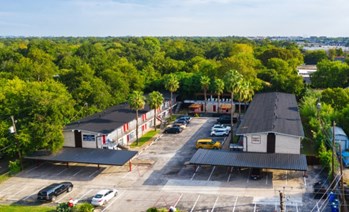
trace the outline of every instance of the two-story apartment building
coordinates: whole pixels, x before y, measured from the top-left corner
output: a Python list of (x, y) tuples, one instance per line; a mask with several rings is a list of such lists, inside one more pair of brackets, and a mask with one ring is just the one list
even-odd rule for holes
[[(91, 148), (114, 147), (116, 144), (127, 145), (136, 140), (136, 112), (130, 108), (129, 104), (123, 103), (109, 108), (99, 113), (87, 117), (67, 125), (63, 131), (64, 137), (64, 147)], [(154, 127), (154, 110), (149, 108), (146, 104), (144, 109), (137, 112), (139, 113), (138, 122), (139, 126), (138, 133), (139, 138)], [(156, 112), (157, 117), (156, 124), (158, 124), (163, 120), (169, 116), (170, 102), (168, 98)]]

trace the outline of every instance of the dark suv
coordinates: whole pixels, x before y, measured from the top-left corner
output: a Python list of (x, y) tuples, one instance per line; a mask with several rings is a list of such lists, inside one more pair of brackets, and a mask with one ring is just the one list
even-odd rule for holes
[(73, 188), (73, 184), (70, 182), (63, 182), (59, 183), (55, 183), (50, 185), (39, 191), (38, 196), (37, 194), (37, 199), (43, 201), (55, 201), (56, 199), (56, 197), (65, 192), (70, 192)]

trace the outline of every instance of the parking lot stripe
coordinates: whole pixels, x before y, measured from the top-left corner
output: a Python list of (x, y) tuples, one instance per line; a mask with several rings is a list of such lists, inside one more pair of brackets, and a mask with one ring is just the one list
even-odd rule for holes
[(214, 211), (216, 204), (219, 198), (219, 196), (217, 196), (217, 197), (211, 211), (212, 212)]
[(88, 194), (92, 192), (94, 190), (92, 189), (91, 189), (82, 196), (77, 200), (79, 201), (83, 198)]
[(237, 196), (234, 203), (233, 212), (235, 212), (236, 204), (237, 204), (238, 196)]
[(306, 179), (306, 177), (303, 177), (304, 179), (305, 188), (307, 186)]
[(84, 169), (81, 169), (73, 175), (72, 176), (74, 177), (82, 171)]
[(208, 179), (206, 180), (209, 181), (210, 181), (212, 175), (215, 169), (215, 166), (214, 166), (210, 174)]
[(254, 205), (254, 212), (256, 212), (256, 202)]
[(193, 212), (200, 197), (200, 196), (199, 194), (191, 210), (189, 211), (192, 212)]
[(126, 178), (126, 177), (133, 172), (130, 171), (126, 173), (122, 178)]
[(197, 172), (198, 171), (200, 166), (198, 166), (195, 171), (192, 177), (191, 178), (191, 182), (193, 180)]
[(231, 177), (231, 172), (230, 172), (228, 177), (227, 182), (229, 182)]
[(288, 185), (288, 177), (287, 174), (288, 176), (288, 171), (286, 169), (286, 185)]
[(117, 195), (112, 202), (108, 203), (108, 205), (101, 211), (104, 212), (118, 199), (118, 198), (123, 195), (126, 191), (123, 191), (123, 193)]
[(88, 178), (90, 178), (101, 170), (97, 169), (97, 170), (93, 172), (93, 173), (88, 176)]
[(173, 206), (176, 207), (178, 203), (181, 199), (183, 195), (183, 193), (181, 193), (181, 194)]
[(13, 196), (17, 196), (17, 194), (18, 194), (27, 188), (25, 185), (24, 187), (21, 188), (23, 189), (21, 189), (15, 193), (14, 192)]
[(64, 168), (64, 169), (54, 176), (57, 176), (64, 172), (64, 171), (68, 170), (68, 168)]
[(0, 193), (5, 193), (3, 192), (9, 189), (14, 186), (16, 185), (14, 184), (11, 185), (1, 191)]
[(268, 183), (268, 173), (266, 171), (266, 186)]
[(25, 171), (25, 173), (28, 173), (37, 168), (38, 168), (43, 165), (47, 163), (45, 162), (43, 163), (39, 164), (41, 165), (35, 166), (34, 167), (30, 169)]

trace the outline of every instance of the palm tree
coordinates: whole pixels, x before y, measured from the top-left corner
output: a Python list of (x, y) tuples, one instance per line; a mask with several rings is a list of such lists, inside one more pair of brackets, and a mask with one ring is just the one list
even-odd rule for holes
[(246, 92), (244, 100), (245, 105), (244, 109), (246, 112), (246, 108), (247, 102), (251, 102), (254, 94), (254, 90), (250, 83), (249, 82), (248, 89), (247, 87)]
[(216, 95), (217, 93), (218, 99), (218, 113), (220, 113), (220, 95), (223, 94), (224, 88), (224, 81), (218, 78), (216, 80), (215, 78), (214, 85), (215, 85), (214, 88)]
[(154, 91), (149, 94), (148, 103), (151, 109), (154, 109), (154, 129), (156, 132), (156, 112), (157, 108), (159, 108), (162, 104), (164, 100), (163, 96), (160, 92), (156, 91)]
[(164, 85), (165, 83), (165, 89), (169, 91), (170, 91), (171, 95), (170, 104), (170, 114), (172, 114), (172, 106), (173, 92), (177, 91), (177, 90), (179, 87), (179, 82), (177, 78), (174, 74), (169, 74), (165, 79)]
[(234, 94), (235, 93), (239, 92), (240, 88), (241, 88), (241, 84), (243, 76), (237, 71), (235, 70), (229, 70), (225, 78), (226, 82), (225, 81), (226, 89), (227, 91), (231, 93), (231, 142), (233, 142), (233, 136), (234, 138), (233, 129), (233, 117), (235, 110), (235, 106), (233, 102)]
[(143, 92), (139, 91), (133, 91), (130, 95), (128, 101), (130, 108), (136, 111), (136, 144), (138, 145), (138, 111), (142, 109), (144, 109), (145, 103), (145, 97), (143, 96)]
[[(251, 88), (251, 83), (248, 81), (243, 81), (241, 84), (241, 90), (240, 88), (238, 97), (239, 105), (239, 118), (240, 120), (241, 110), (241, 103), (244, 102), (246, 106), (246, 102), (251, 100), (254, 93), (252, 86)], [(246, 110), (246, 107), (245, 108)]]
[(206, 113), (207, 97), (207, 91), (209, 87), (210, 83), (210, 78), (206, 76), (201, 76), (200, 82), (201, 86), (204, 91), (204, 95), (205, 103), (204, 112)]

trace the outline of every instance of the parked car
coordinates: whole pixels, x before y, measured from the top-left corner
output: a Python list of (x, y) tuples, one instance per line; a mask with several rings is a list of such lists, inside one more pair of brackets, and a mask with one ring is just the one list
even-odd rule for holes
[(221, 142), (217, 141), (212, 140), (214, 139), (207, 138), (203, 138), (205, 139), (201, 139), (197, 140), (196, 144), (196, 148), (199, 149), (199, 148), (208, 149), (221, 149), (222, 147), (222, 146)]
[[(224, 116), (220, 116), (217, 120), (218, 123), (223, 124), (231, 124), (231, 116), (229, 115), (222, 115)], [(236, 123), (237, 122), (237, 118), (235, 117), (233, 117), (233, 123)]]
[(164, 130), (164, 133), (170, 133), (174, 134), (177, 133), (181, 133), (183, 129), (180, 127), (174, 126), (176, 127), (169, 127)]
[(37, 199), (43, 201), (55, 201), (57, 197), (58, 196), (63, 193), (66, 192), (70, 192), (73, 188), (73, 184), (70, 182), (63, 182), (59, 183), (55, 183), (48, 186), (42, 189), (38, 192)]
[(173, 123), (176, 124), (181, 124), (187, 126), (188, 122), (185, 120), (177, 120)]
[(177, 120), (186, 120), (187, 122), (187, 124), (188, 122), (189, 124), (192, 119), (192, 117), (185, 115), (177, 117)]
[(313, 189), (313, 194), (315, 199), (320, 199), (318, 198), (326, 197), (327, 193), (328, 185), (325, 181), (319, 181), (315, 183), (314, 182)]
[(342, 158), (343, 166), (347, 168), (349, 168), (349, 152), (345, 151), (340, 154), (342, 154)]
[(259, 168), (252, 168), (250, 175), (250, 179), (257, 180), (261, 179), (262, 178), (261, 173), (261, 169)]
[(114, 197), (117, 196), (118, 192), (116, 189), (103, 189), (105, 190), (101, 190), (92, 198), (91, 203), (92, 205), (97, 206), (101, 206), (108, 202), (110, 200)]
[(222, 130), (227, 130), (229, 133), (231, 131), (231, 127), (230, 126), (226, 126), (222, 124), (215, 124), (211, 129), (211, 131), (219, 129)]
[(212, 136), (228, 136), (229, 132), (227, 129), (214, 129), (216, 130), (212, 130), (210, 134)]
[(185, 129), (187, 126), (183, 124), (179, 123), (175, 123), (171, 126), (174, 127), (179, 127), (183, 129)]

